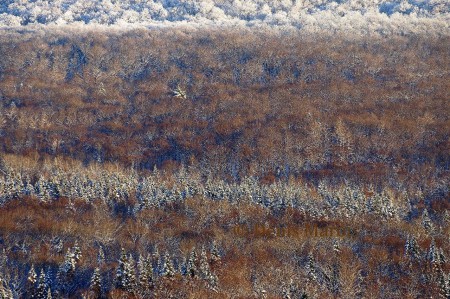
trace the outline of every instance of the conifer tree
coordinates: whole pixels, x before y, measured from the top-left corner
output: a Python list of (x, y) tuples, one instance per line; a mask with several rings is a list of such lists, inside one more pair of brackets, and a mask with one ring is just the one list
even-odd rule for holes
[(100, 246), (99, 249), (97, 256), (97, 261), (98, 265), (103, 265), (105, 262), (105, 254), (104, 250), (102, 246)]
[(431, 219), (429, 217), (428, 212), (425, 208), (422, 214), (422, 225), (424, 228), (428, 233), (432, 231), (433, 229), (433, 225)]
[(310, 252), (307, 257), (307, 261), (306, 268), (309, 278), (313, 281), (317, 280), (317, 276), (315, 263), (314, 258), (311, 252)]
[(26, 284), (25, 293), (26, 294), (24, 294), (26, 298), (35, 298), (36, 289), (37, 275), (35, 271), (34, 265), (32, 265), (29, 271)]
[(188, 276), (192, 278), (196, 277), (198, 275), (197, 270), (196, 261), (197, 263), (197, 257), (196, 253), (195, 248), (193, 248), (190, 254), (189, 258), (187, 262), (186, 271)]
[(95, 268), (93, 275), (91, 279), (90, 285), (90, 289), (93, 296), (93, 298), (101, 298), (101, 287), (102, 289), (101, 282), (101, 277), (100, 270), (97, 266), (97, 268)]
[(75, 243), (72, 250), (73, 250), (73, 254), (75, 261), (76, 262), (80, 261), (80, 260), (82, 257), (81, 249), (78, 244), (78, 241), (75, 241)]
[(440, 298), (444, 299), (448, 299), (450, 295), (448, 282), (445, 274), (441, 268), (438, 269), (437, 277), (437, 281), (439, 288), (439, 294)]
[(431, 264), (432, 268), (430, 268), (434, 271), (436, 271), (438, 270), (440, 266), (440, 262), (439, 253), (438, 249), (435, 244), (435, 241), (436, 240), (432, 239), (429, 250), (428, 249), (427, 255), (427, 259)]
[(38, 288), (37, 286), (36, 298), (39, 299), (46, 299), (47, 295), (47, 291), (48, 287), (44, 270), (43, 268), (39, 277)]
[(445, 210), (443, 217), (444, 226), (445, 225), (449, 225), (450, 223), (450, 214), (448, 210)]
[(169, 277), (173, 277), (175, 274), (173, 263), (168, 252), (166, 252), (162, 262), (161, 271), (161, 275), (164, 276)]
[(115, 280), (116, 280), (116, 288), (121, 289), (125, 289), (124, 281), (126, 276), (126, 269), (128, 261), (128, 257), (127, 256), (124, 248), (122, 248), (121, 252), (121, 256), (120, 256), (118, 268), (117, 268)]
[(220, 261), (221, 257), (220, 254), (219, 249), (215, 240), (212, 241), (211, 252), (211, 261), (214, 262)]
[(405, 255), (409, 257), (410, 259), (415, 260), (419, 260), (420, 258), (421, 252), (420, 254), (420, 249), (416, 240), (413, 236), (409, 237), (409, 235), (405, 244)]
[(152, 264), (154, 271), (157, 275), (159, 275), (161, 267), (160, 262), (161, 257), (160, 256), (159, 251), (157, 246), (156, 245), (153, 253), (152, 256)]
[(200, 261), (199, 270), (201, 278), (206, 279), (208, 279), (210, 275), (210, 268), (207, 257), (206, 251), (203, 245), (202, 247), (200, 257)]
[(125, 265), (124, 277), (123, 286), (124, 284), (124, 289), (128, 291), (129, 292), (134, 292), (137, 283), (136, 279), (136, 275), (135, 264), (133, 257), (132, 258), (131, 253), (128, 257), (127, 262)]

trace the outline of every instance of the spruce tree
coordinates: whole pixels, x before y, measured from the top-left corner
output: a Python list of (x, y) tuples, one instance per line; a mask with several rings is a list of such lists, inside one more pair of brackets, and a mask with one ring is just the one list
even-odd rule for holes
[(45, 273), (43, 268), (40, 275), (36, 294), (36, 298), (39, 299), (46, 299), (47, 295), (47, 290), (49, 286), (47, 285)]
[(164, 276), (169, 277), (173, 277), (175, 274), (173, 263), (168, 252), (166, 252), (162, 262), (161, 271), (161, 275)]
[(79, 246), (77, 241), (75, 241), (75, 243), (72, 250), (73, 250), (73, 253), (75, 261), (76, 262), (80, 261), (82, 257), (81, 248)]
[(210, 274), (210, 268), (207, 257), (206, 251), (203, 245), (202, 247), (200, 257), (200, 261), (199, 270), (201, 278), (205, 279), (209, 278)]
[(425, 208), (422, 214), (422, 225), (424, 228), (428, 233), (432, 231), (433, 229), (433, 225), (431, 219), (429, 217), (428, 212)]
[(427, 259), (431, 264), (432, 269), (433, 271), (437, 271), (440, 266), (440, 262), (439, 253), (438, 249), (435, 244), (435, 240), (433, 238), (432, 240), (429, 249), (427, 253)]
[(153, 253), (152, 256), (152, 264), (154, 271), (157, 275), (159, 275), (161, 266), (160, 263), (160, 256), (159, 251), (157, 246), (156, 245)]
[(100, 246), (99, 249), (97, 256), (97, 261), (98, 265), (103, 265), (105, 262), (105, 254), (104, 250), (102, 246)]
[(196, 261), (197, 263), (197, 257), (196, 253), (195, 248), (193, 248), (188, 259), (186, 269), (187, 275), (191, 277), (192, 278), (196, 277), (198, 275), (197, 270)]
[(130, 292), (134, 292), (137, 284), (136, 278), (135, 263), (133, 258), (130, 254), (127, 259), (124, 269), (124, 275), (123, 286), (126, 291)]
[(29, 271), (26, 284), (25, 290), (25, 294), (24, 294), (26, 298), (35, 298), (36, 289), (37, 275), (35, 271), (34, 265), (32, 265)]
[(122, 248), (121, 252), (121, 256), (120, 256), (118, 268), (117, 268), (115, 280), (116, 280), (116, 288), (121, 289), (125, 289), (125, 285), (124, 284), (126, 268), (128, 262), (128, 258), (127, 256), (124, 248)]
[(439, 294), (440, 298), (444, 299), (448, 299), (449, 295), (449, 288), (445, 273), (443, 271), (440, 267), (438, 270), (437, 277), (437, 281), (439, 288)]
[(315, 263), (314, 258), (311, 252), (310, 252), (307, 257), (307, 262), (306, 267), (308, 275), (310, 279), (310, 280), (315, 281), (317, 280), (317, 276)]
[(420, 249), (416, 240), (413, 236), (410, 237), (408, 236), (405, 246), (405, 255), (409, 257), (410, 259), (415, 260), (419, 260), (421, 255), (420, 250)]
[(215, 240), (213, 240), (211, 248), (211, 261), (214, 262), (220, 261), (221, 258), (218, 246), (217, 245)]
[(91, 279), (90, 285), (90, 289), (93, 296), (93, 298), (101, 298), (101, 287), (102, 289), (101, 283), (101, 279), (100, 270), (97, 266), (97, 268), (95, 268), (93, 275)]

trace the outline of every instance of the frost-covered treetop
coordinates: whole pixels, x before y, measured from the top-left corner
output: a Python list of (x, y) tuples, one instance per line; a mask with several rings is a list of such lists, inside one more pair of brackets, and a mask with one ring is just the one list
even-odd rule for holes
[(162, 26), (179, 25), (210, 26), (219, 25), (259, 27), (264, 26), (279, 28), (299, 28), (310, 31), (353, 31), (361, 33), (377, 32), (382, 34), (393, 33), (430, 32), (448, 34), (450, 26), (450, 1), (445, 0), (298, 0), (106, 0), (4, 0), (0, 2), (0, 27), (31, 26), (37, 24), (54, 25), (75, 24), (93, 24), (127, 26)]

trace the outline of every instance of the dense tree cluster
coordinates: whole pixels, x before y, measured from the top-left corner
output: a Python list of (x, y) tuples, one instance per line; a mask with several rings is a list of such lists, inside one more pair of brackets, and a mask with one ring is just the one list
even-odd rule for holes
[(442, 33), (449, 29), (448, 24), (450, 5), (446, 0), (420, 1), (392, 0), (357, 1), (353, 0), (337, 1), (325, 0), (294, 1), (238, 0), (231, 1), (213, 0), (163, 0), (141, 1), (130, 0), (122, 1), (109, 0), (95, 1), (86, 0), (72, 1), (65, 0), (49, 1), (8, 1), (0, 3), (0, 26), (20, 26), (36, 24), (74, 24), (78, 26), (88, 24), (118, 25), (120, 26), (136, 24), (143, 25), (168, 25), (179, 24), (199, 26), (223, 25), (264, 26), (287, 28), (300, 28), (310, 32), (325, 31), (342, 31), (363, 34), (368, 32), (384, 34), (392, 32), (399, 33), (413, 32)]
[[(79, 32), (74, 36), (53, 32), (2, 30), (0, 43), (0, 298), (362, 298), (450, 298), (449, 189), (450, 150), (448, 126), (450, 81), (448, 60), (449, 38), (413, 35), (371, 39), (335, 38), (326, 35), (316, 39), (290, 32), (279, 33), (258, 31), (173, 30), (113, 32)], [(252, 234), (250, 227), (283, 229), (311, 227), (325, 234)], [(350, 235), (327, 234), (333, 230), (352, 230)], [(242, 234), (236, 234), (236, 227), (250, 228)], [(36, 1), (28, 3), (39, 6), (47, 2)], [(353, 1), (341, 1), (338, 5), (350, 5)], [(187, 8), (196, 1), (184, 2)]]
[[(120, 34), (94, 32), (71, 36), (49, 32), (42, 36), (36, 33), (12, 34), (0, 39), (0, 147), (3, 152), (43, 158), (55, 155), (77, 159), (87, 164), (94, 162), (117, 162), (133, 168), (151, 170), (155, 167), (169, 169), (190, 164), (202, 170), (202, 175), (234, 181), (257, 174), (269, 183), (278, 178), (301, 177), (306, 180), (331, 174), (336, 177), (387, 184), (399, 181), (425, 183), (440, 180), (449, 168), (447, 120), (449, 89), (447, 55), (450, 39), (415, 36), (368, 40), (324, 37), (313, 39), (293, 33), (281, 35), (255, 31), (139, 31)], [(176, 96), (175, 91), (185, 95)]]

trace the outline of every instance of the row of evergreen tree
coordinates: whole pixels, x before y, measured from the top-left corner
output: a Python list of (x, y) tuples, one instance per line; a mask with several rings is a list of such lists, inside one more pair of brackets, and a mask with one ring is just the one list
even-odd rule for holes
[[(256, 177), (246, 177), (239, 183), (231, 183), (220, 180), (203, 180), (198, 173), (189, 172), (183, 166), (179, 172), (169, 179), (156, 169), (149, 175), (141, 175), (132, 171), (127, 173), (85, 168), (66, 170), (56, 167), (50, 168), (46, 174), (31, 174), (29, 170), (3, 167), (3, 175), (0, 175), (0, 204), (25, 196), (32, 196), (43, 202), (50, 202), (58, 198), (81, 199), (87, 202), (101, 200), (109, 205), (113, 211), (117, 211), (117, 207), (126, 203), (131, 199), (136, 199), (132, 205), (126, 206), (126, 213), (132, 215), (143, 209), (155, 207), (161, 207), (200, 195), (211, 200), (227, 200), (233, 204), (246, 203), (255, 203), (275, 211), (282, 210), (291, 207), (308, 214), (313, 218), (349, 218), (370, 214), (385, 219), (404, 219), (416, 213), (413, 203), (423, 199), (424, 195), (421, 191), (411, 194), (403, 190), (395, 190), (388, 188), (378, 189), (368, 186), (359, 186), (351, 183), (335, 186), (324, 180), (320, 181), (317, 187), (295, 183), (278, 181), (269, 185), (261, 184)], [(443, 186), (445, 192), (449, 187)]]
[[(205, 285), (213, 291), (217, 291), (219, 284), (218, 277), (210, 266), (220, 264), (222, 255), (216, 243), (214, 242), (208, 247), (208, 251), (204, 245), (199, 249), (193, 248), (187, 256), (176, 259), (167, 251), (161, 254), (156, 246), (152, 254), (145, 256), (139, 255), (135, 257), (122, 248), (115, 272), (114, 285), (104, 283), (106, 272), (105, 253), (100, 247), (97, 266), (93, 270), (89, 284), (89, 298), (104, 298), (114, 288), (144, 298), (148, 298), (157, 294), (157, 285), (160, 279), (175, 279), (176, 277), (184, 279), (191, 279), (203, 281)], [(29, 270), (25, 283), (19, 283), (3, 279), (9, 275), (0, 273), (0, 299), (23, 298), (29, 298), (42, 299), (68, 297), (78, 291), (83, 284), (77, 275), (82, 275), (84, 271), (78, 271), (79, 263), (82, 258), (81, 248), (76, 242), (73, 247), (68, 249), (63, 262), (59, 267), (55, 278), (50, 267), (41, 267), (40, 274), (32, 264)], [(24, 288), (18, 288), (17, 285), (24, 285)], [(2, 272), (7, 270), (2, 268)]]

